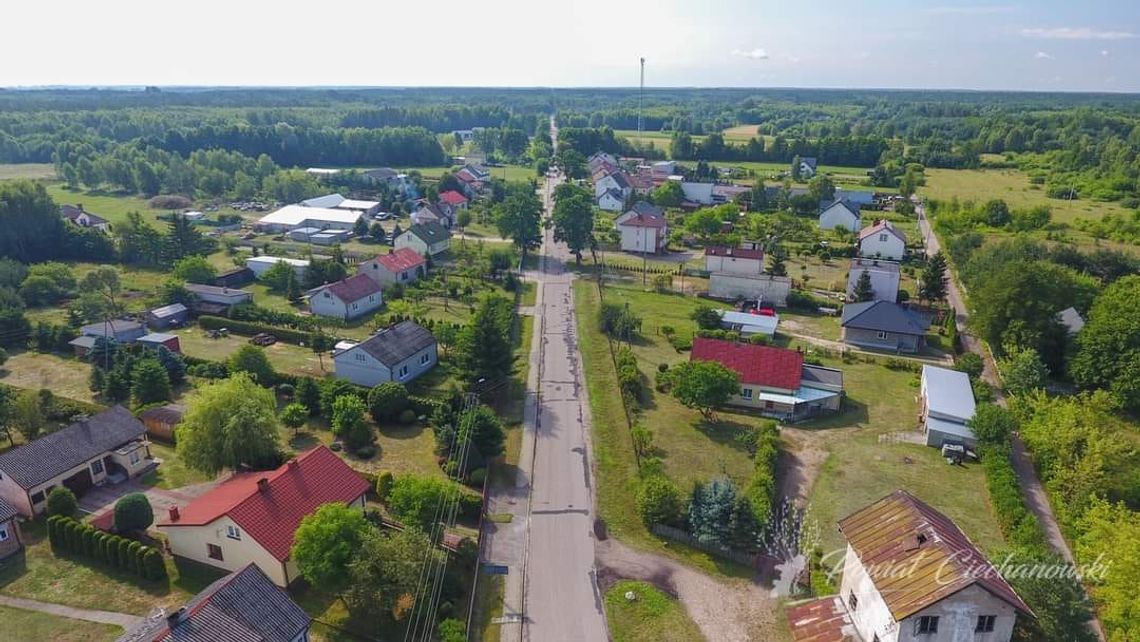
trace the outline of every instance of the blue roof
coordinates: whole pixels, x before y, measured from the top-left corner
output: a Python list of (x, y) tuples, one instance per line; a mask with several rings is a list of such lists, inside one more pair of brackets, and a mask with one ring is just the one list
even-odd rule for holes
[(923, 365), (922, 376), (925, 385), (927, 409), (945, 417), (953, 417), (966, 422), (973, 417), (975, 410), (975, 402), (969, 377), (963, 372), (927, 365)]
[(841, 323), (843, 327), (923, 336), (929, 327), (929, 320), (896, 303), (882, 300), (847, 304), (843, 308)]

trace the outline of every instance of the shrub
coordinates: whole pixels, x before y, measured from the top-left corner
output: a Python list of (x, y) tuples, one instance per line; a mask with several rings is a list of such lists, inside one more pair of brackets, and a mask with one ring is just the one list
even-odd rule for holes
[(459, 518), (468, 521), (473, 521), (478, 519), (482, 510), (482, 498), (478, 495), (473, 495), (465, 492), (460, 494), (459, 501)]
[(409, 396), (406, 386), (397, 382), (384, 382), (374, 387), (369, 391), (367, 400), (370, 414), (377, 423), (388, 421), (399, 416), (409, 406)]
[(124, 569), (130, 569), (131, 551), (131, 544), (139, 544), (125, 538), (119, 538), (117, 549), (117, 566)]
[(408, 408), (399, 413), (398, 422), (403, 425), (410, 425), (416, 422), (417, 416), (414, 410)]
[(367, 445), (356, 449), (354, 452), (355, 456), (360, 459), (371, 459), (377, 454), (377, 448), (373, 445)]
[(620, 388), (623, 395), (635, 401), (639, 399), (642, 392), (641, 375), (637, 365), (636, 357), (630, 347), (622, 346), (615, 354), (616, 369)]
[(649, 526), (656, 524), (673, 524), (679, 522), (681, 514), (682, 505), (680, 492), (676, 485), (663, 475), (654, 475), (642, 480), (637, 491), (636, 498), (638, 513), (645, 524)]
[(114, 509), (114, 524), (116, 529), (120, 531), (144, 531), (153, 523), (154, 517), (152, 508), (146, 496), (141, 493), (132, 493), (124, 496), (116, 502)]
[(457, 619), (453, 618), (449, 618), (441, 621), (438, 628), (439, 638), (440, 642), (465, 642), (467, 639), (464, 623)]
[(268, 333), (274, 335), (278, 340), (288, 343), (300, 345), (308, 342), (310, 335), (309, 331), (297, 330), (283, 327), (208, 315), (198, 316), (198, 325), (204, 329), (212, 329), (227, 328), (235, 334), (250, 336), (260, 333)]
[(975, 379), (981, 375), (984, 369), (984, 362), (981, 356), (971, 352), (962, 355), (958, 358), (955, 365), (955, 369), (967, 373), (971, 380)]
[(659, 363), (657, 369), (658, 373), (663, 373), (667, 372), (669, 368), (669, 364), (665, 363)]
[(779, 454), (780, 436), (776, 422), (768, 420), (755, 430), (755, 445), (753, 470), (745, 494), (755, 517), (761, 523), (766, 522), (771, 512), (776, 490), (775, 468)]
[(474, 487), (481, 488), (485, 483), (487, 476), (487, 468), (480, 468), (471, 472), (468, 477), (467, 482), (470, 485)]
[(386, 503), (388, 497), (390, 493), (395, 480), (393, 474), (389, 471), (384, 471), (377, 477), (376, 484), (376, 493), (381, 503)]
[(689, 351), (692, 347), (692, 339), (679, 336), (680, 335), (672, 335), (668, 337), (669, 344), (678, 352)]
[(47, 512), (49, 516), (58, 515), (69, 517), (73, 516), (77, 509), (77, 501), (75, 495), (70, 489), (63, 487), (59, 487), (52, 490), (47, 499)]
[(143, 545), (137, 541), (129, 541), (127, 548), (126, 562), (123, 567), (127, 570), (138, 573), (140, 569), (140, 561), (139, 563), (140, 552), (143, 548)]

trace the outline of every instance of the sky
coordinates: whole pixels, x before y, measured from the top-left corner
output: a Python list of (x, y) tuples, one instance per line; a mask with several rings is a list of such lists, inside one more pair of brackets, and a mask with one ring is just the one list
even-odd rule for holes
[(425, 86), (636, 86), (639, 57), (646, 57), (646, 86), (841, 87), (1140, 92), (1140, 0), (1043, 0), (992, 3), (945, 0), (651, 0), (571, 0), (554, 3), (529, 0), (324, 0), (317, 2), (246, 0), (157, 1), (153, 0), (17, 0), (4, 8), (5, 30), (0, 42), (0, 86), (85, 85)]

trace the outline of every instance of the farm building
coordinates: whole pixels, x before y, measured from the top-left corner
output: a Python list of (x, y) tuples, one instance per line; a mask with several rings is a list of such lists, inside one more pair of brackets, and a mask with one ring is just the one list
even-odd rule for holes
[(241, 289), (188, 283), (183, 287), (194, 296), (193, 308), (196, 313), (214, 315), (228, 315), (230, 309), (237, 305), (252, 302), (252, 293)]
[(798, 170), (798, 173), (801, 179), (809, 179), (815, 176), (818, 170), (817, 159), (813, 157), (800, 157), (798, 167), (793, 167), (793, 170)]
[(99, 337), (106, 337), (120, 343), (133, 343), (148, 332), (142, 323), (120, 319), (113, 319), (108, 321), (89, 324), (81, 327), (79, 336), (69, 342), (78, 358), (84, 358), (94, 347)]
[(296, 276), (299, 280), (303, 280), (310, 264), (309, 260), (269, 256), (258, 256), (246, 258), (246, 266), (253, 271), (258, 278), (270, 270), (277, 264), (282, 262), (293, 268)]
[(76, 206), (64, 205), (59, 209), (62, 217), (72, 224), (78, 227), (96, 229), (105, 233), (110, 231), (110, 223), (105, 219), (85, 210), (82, 204), (77, 204)]
[(180, 353), (180, 341), (177, 335), (162, 333), (150, 333), (138, 338), (137, 343), (141, 346), (156, 349), (160, 346), (164, 347), (173, 352)]
[(259, 219), (254, 226), (257, 230), (274, 233), (288, 232), (301, 228), (315, 228), (319, 230), (338, 230), (351, 231), (357, 222), (363, 215), (360, 211), (317, 207), (309, 207), (302, 205), (295, 204), (285, 206)]
[(219, 273), (212, 284), (219, 287), (235, 288), (239, 288), (244, 285), (251, 283), (255, 280), (256, 276), (252, 271), (246, 267), (238, 267), (224, 272)]
[(975, 401), (969, 377), (966, 373), (928, 365), (924, 365), (921, 376), (920, 389), (921, 413), (927, 446), (941, 447), (945, 443), (963, 444), (971, 449), (976, 445), (976, 438), (967, 424), (973, 417), (975, 410)]

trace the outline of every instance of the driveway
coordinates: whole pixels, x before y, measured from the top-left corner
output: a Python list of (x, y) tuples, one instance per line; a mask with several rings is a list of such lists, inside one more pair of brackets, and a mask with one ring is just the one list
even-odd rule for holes
[(123, 496), (133, 493), (143, 493), (150, 502), (156, 521), (164, 517), (172, 506), (183, 506), (217, 485), (221, 480), (188, 486), (170, 490), (144, 485), (136, 478), (119, 484), (94, 487), (89, 490), (79, 499), (78, 504), (81, 511), (95, 516), (92, 521), (98, 528), (108, 528), (111, 524), (114, 504)]

